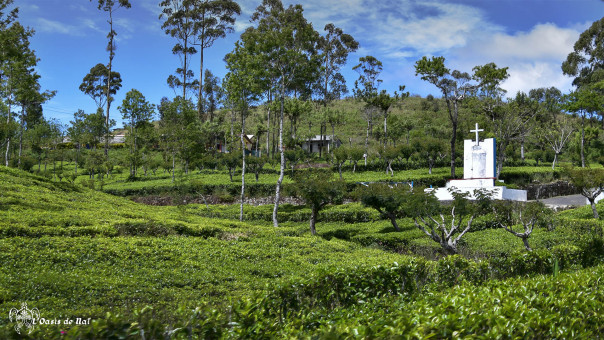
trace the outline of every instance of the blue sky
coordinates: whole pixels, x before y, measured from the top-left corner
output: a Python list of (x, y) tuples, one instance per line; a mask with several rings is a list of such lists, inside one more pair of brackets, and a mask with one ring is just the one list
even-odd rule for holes
[[(349, 58), (343, 72), (351, 89), (358, 75), (351, 70), (361, 56), (373, 55), (384, 63), (382, 88), (393, 90), (404, 84), (412, 94), (438, 94), (436, 88), (414, 76), (414, 62), (425, 55), (443, 55), (449, 67), (471, 72), (472, 67), (490, 62), (509, 67), (510, 78), (503, 85), (510, 95), (533, 88), (555, 86), (566, 92), (571, 89), (571, 79), (563, 76), (560, 67), (581, 32), (604, 15), (604, 2), (599, 0), (302, 0), (297, 2), (285, 0), (285, 4), (301, 3), (307, 17), (320, 33), (326, 24), (332, 22), (359, 41), (361, 48)], [(19, 21), (36, 30), (31, 42), (40, 60), (38, 67), (43, 89), (57, 90), (57, 96), (44, 106), (45, 116), (68, 123), (77, 109), (93, 112), (97, 109), (93, 100), (78, 90), (81, 80), (95, 64), (108, 62), (108, 54), (105, 50), (108, 28), (106, 12), (97, 10), (95, 2), (84, 0), (16, 0), (14, 4), (20, 8)], [(114, 69), (122, 74), (123, 83), (109, 114), (121, 124), (121, 115), (117, 109), (127, 91), (135, 87), (153, 103), (158, 103), (163, 96), (174, 97), (174, 92), (166, 85), (166, 79), (179, 65), (179, 59), (170, 52), (175, 42), (161, 30), (159, 0), (131, 0), (132, 8), (118, 10), (114, 16), (115, 29), (118, 34)], [(235, 32), (216, 42), (205, 54), (205, 66), (221, 78), (225, 73), (223, 58), (233, 47), (240, 34), (249, 25), (249, 17), (261, 0), (239, 0), (243, 13), (238, 19)], [(197, 77), (199, 70), (198, 57), (194, 56), (193, 69)]]

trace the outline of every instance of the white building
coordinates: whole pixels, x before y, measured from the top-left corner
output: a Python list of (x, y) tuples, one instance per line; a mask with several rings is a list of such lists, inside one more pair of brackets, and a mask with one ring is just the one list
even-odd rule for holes
[(332, 146), (336, 148), (341, 145), (341, 142), (337, 137), (332, 144), (330, 135), (323, 135), (323, 139), (321, 139), (321, 135), (317, 135), (312, 138), (303, 142), (302, 147), (303, 150), (308, 151), (312, 153), (319, 153), (321, 148), (325, 148), (329, 153)]

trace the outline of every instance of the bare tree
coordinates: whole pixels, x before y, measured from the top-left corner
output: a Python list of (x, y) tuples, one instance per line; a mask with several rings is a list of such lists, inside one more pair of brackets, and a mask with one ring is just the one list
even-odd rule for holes
[[(527, 251), (532, 251), (528, 241), (533, 231), (535, 226), (547, 222), (546, 216), (551, 216), (551, 210), (547, 209), (541, 202), (535, 202), (525, 203), (521, 202), (501, 201), (493, 206), (493, 212), (495, 216), (496, 222), (503, 229), (515, 236), (522, 239), (524, 246)], [(523, 232), (514, 231), (514, 225), (521, 225), (523, 228)]]
[(469, 200), (469, 193), (462, 193), (455, 191), (450, 191), (454, 199), (450, 206), (441, 206), (439, 202), (432, 193), (427, 194), (421, 190), (411, 190), (404, 198), (401, 204), (404, 215), (412, 218), (417, 228), (440, 245), (446, 254), (454, 254), (458, 253), (458, 243), (465, 234), (470, 231), (475, 216), (486, 211), (489, 207), (491, 201), (488, 193), (483, 190), (474, 190), (473, 194), (475, 198), (473, 202)]
[(591, 206), (594, 218), (599, 220), (599, 215), (597, 211), (596, 203), (596, 199), (600, 194), (604, 193), (604, 169), (600, 168), (581, 168), (577, 169), (571, 168), (566, 168), (565, 171), (571, 182), (574, 186), (580, 190), (582, 195), (587, 198)]
[(553, 126), (547, 127), (541, 130), (541, 134), (542, 138), (546, 141), (547, 145), (553, 150), (555, 154), (553, 163), (552, 164), (552, 170), (554, 170), (558, 157), (564, 147), (575, 130), (573, 122), (570, 117), (563, 115), (556, 120)]

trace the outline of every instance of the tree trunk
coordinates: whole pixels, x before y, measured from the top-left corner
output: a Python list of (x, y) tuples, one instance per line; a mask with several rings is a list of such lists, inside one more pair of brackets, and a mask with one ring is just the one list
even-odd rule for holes
[(172, 183), (176, 182), (175, 181), (175, 155), (173, 151), (172, 156)]
[(596, 208), (596, 204), (595, 201), (596, 195), (591, 195), (594, 197), (587, 197), (590, 203), (593, 214), (595, 219), (599, 219), (599, 215)]
[(391, 222), (393, 226), (397, 232), (400, 232), (400, 229), (397, 223), (395, 215), (391, 213), (389, 213), (388, 216), (389, 217)]
[(523, 237), (522, 239), (526, 250), (528, 251), (532, 251), (532, 249), (529, 245), (528, 240), (528, 235), (527, 237)]
[(504, 156), (503, 151), (502, 151), (498, 153), (496, 157), (497, 159), (497, 168), (496, 179), (499, 180), (501, 174), (503, 163), (505, 159), (505, 154)]
[(112, 10), (112, 6), (109, 6), (109, 16), (110, 32), (109, 37), (110, 41), (108, 46), (110, 55), (109, 58), (107, 83), (106, 96), (107, 105), (106, 106), (106, 120), (105, 147), (104, 152), (106, 157), (108, 158), (109, 138), (110, 131), (109, 124), (110, 120), (109, 118), (111, 98), (110, 97), (110, 90), (112, 67), (112, 61), (114, 57), (113, 32)]
[(231, 110), (231, 124), (230, 131), (231, 139), (231, 143), (230, 143), (233, 150), (231, 150), (231, 153), (234, 149), (234, 129), (235, 115), (234, 110)]
[[(22, 166), (21, 165), (22, 150), (23, 142), (24, 124), (25, 106), (26, 105), (22, 104), (21, 116), (20, 123), (19, 146), (18, 159), (18, 167)], [(28, 170), (30, 169), (25, 169)]]
[(452, 136), (450, 144), (451, 144), (451, 178), (455, 178), (455, 154), (456, 146), (457, 122), (457, 102), (454, 102), (454, 115), (451, 120), (452, 124)]
[(585, 113), (582, 114), (581, 125), (581, 146), (580, 153), (582, 166), (584, 169), (585, 165), (584, 147), (585, 141), (585, 134), (584, 125), (585, 117)]
[(330, 151), (332, 154), (335, 147), (334, 142), (335, 144), (335, 124), (332, 124), (332, 136), (331, 141), (330, 145), (331, 143), (331, 149)]
[(318, 208), (313, 205), (311, 207), (310, 226), (311, 233), (312, 235), (316, 235), (316, 230), (315, 226), (318, 213)]
[(453, 244), (443, 240), (443, 242), (441, 242), (441, 246), (447, 255), (453, 255), (457, 254), (458, 251), (457, 250), (456, 244)]
[(284, 177), (285, 165), (285, 159), (283, 145), (283, 131), (284, 109), (284, 92), (285, 90), (284, 85), (284, 81), (282, 78), (281, 82), (280, 105), (279, 134), (280, 164), (280, 173), (276, 188), (276, 193), (274, 205), (273, 216), (273, 223), (274, 227), (278, 227), (277, 211), (278, 211), (280, 196), (281, 185)]
[[(130, 149), (131, 160), (130, 169), (130, 174), (131, 176), (135, 176), (134, 173), (134, 162), (135, 164), (134, 155), (134, 145), (132, 145)], [(131, 131), (131, 138), (133, 134), (133, 129), (134, 121), (133, 123), (133, 118), (132, 116), (130, 129)]]
[(322, 157), (323, 141), (323, 125), (321, 122), (320, 129), (320, 136), (319, 151), (319, 155), (320, 159)]
[(523, 163), (525, 160), (525, 153), (524, 149), (525, 141), (524, 135), (522, 135), (521, 142), (521, 159)]
[[(267, 117), (267, 132), (266, 141), (267, 157), (269, 157), (270, 153), (270, 133), (271, 129), (270, 122), (270, 108), (271, 110), (270, 104), (268, 104)], [(270, 90), (269, 93), (269, 102), (267, 103), (270, 103)]]
[(384, 147), (386, 147), (387, 143), (387, 111), (385, 111), (384, 114)]
[[(198, 115), (200, 120), (202, 120), (204, 112), (203, 111), (203, 80), (204, 72), (203, 74), (204, 58), (204, 50), (203, 39), (200, 43), (200, 73), (199, 80), (198, 101)], [(201, 35), (205, 36), (205, 32), (202, 31)], [(206, 30), (203, 27), (202, 30)]]
[(11, 75), (9, 78), (8, 104), (7, 125), (7, 145), (5, 155), (5, 166), (8, 167), (9, 165), (9, 160), (10, 140), (11, 142), (10, 133), (11, 133), (9, 129), (10, 125), (12, 105), (12, 68), (11, 71)]
[(371, 110), (369, 116), (369, 133), (373, 138), (373, 110)]
[(370, 124), (368, 119), (367, 126), (365, 142), (365, 148), (364, 163), (366, 167), (367, 165), (368, 147), (368, 143), (370, 128)]
[(242, 122), (241, 132), (242, 154), (242, 173), (241, 177), (242, 179), (241, 194), (240, 211), (240, 215), (239, 217), (240, 221), (243, 221), (243, 206), (245, 199), (245, 180), (246, 160), (246, 156), (245, 158), (246, 151), (244, 138), (245, 116), (245, 111), (243, 110), (241, 114), (242, 115), (241, 124)]
[(556, 169), (555, 168), (556, 161), (557, 161), (558, 154), (556, 151), (552, 165), (552, 170)]

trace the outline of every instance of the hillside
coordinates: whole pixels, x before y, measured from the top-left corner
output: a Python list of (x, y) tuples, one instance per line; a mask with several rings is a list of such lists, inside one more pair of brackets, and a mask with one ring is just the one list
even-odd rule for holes
[[(604, 256), (601, 238), (602, 222), (590, 220), (588, 207), (560, 213), (556, 230), (537, 229), (530, 240), (535, 252), (523, 253), (521, 242), (501, 229), (489, 229), (488, 216), (476, 222), (482, 227), (467, 235), (463, 253), (473, 261), (457, 255), (436, 260), (402, 254), (420, 254), (429, 258), (440, 258), (437, 247), (407, 220), (400, 222), (403, 232), (397, 233), (375, 212), (355, 204), (327, 208), (319, 218), (318, 237), (309, 236), (306, 207), (283, 206), (281, 227), (272, 228), (266, 207), (246, 207), (246, 223), (236, 221), (235, 207), (192, 205), (173, 207), (153, 207), (66, 183), (55, 182), (16, 169), (0, 168), (0, 307), (7, 311), (23, 302), (40, 310), (41, 318), (91, 318), (95, 328), (40, 325), (31, 336), (35, 338), (58, 338), (63, 329), (71, 339), (88, 334), (130, 334), (138, 339), (143, 333), (161, 335), (167, 329), (180, 328), (171, 336), (184, 339), (189, 331), (206, 338), (292, 337), (338, 334), (345, 337), (392, 336), (396, 334), (447, 337), (451, 334), (530, 334), (543, 337), (588, 336), (601, 333), (603, 296), (597, 279), (602, 273), (601, 260)], [(7, 318), (0, 320), (0, 337), (17, 337)], [(501, 317), (523, 326), (507, 329), (495, 325)], [(493, 290), (499, 291), (498, 300), (489, 298)], [(503, 309), (495, 308), (499, 301), (508, 301)], [(559, 318), (560, 308), (569, 309)], [(548, 290), (552, 295), (539, 295)]]
[(1, 189), (0, 196), (0, 308), (9, 309), (18, 301), (26, 300), (39, 309), (58, 318), (76, 314), (96, 318), (102, 317), (107, 311), (129, 314), (136, 308), (151, 304), (168, 313), (180, 305), (195, 306), (201, 303), (221, 304), (228, 303), (228, 298), (260, 290), (274, 278), (300, 278), (308, 273), (336, 266), (341, 267), (390, 263), (400, 260), (401, 256), (376, 249), (366, 249), (356, 244), (334, 239), (311, 238), (298, 226), (274, 229), (267, 223), (241, 223), (230, 220), (200, 217), (172, 207), (154, 207), (137, 204), (126, 199), (63, 183), (54, 182), (17, 170), (1, 167), (0, 172)]

